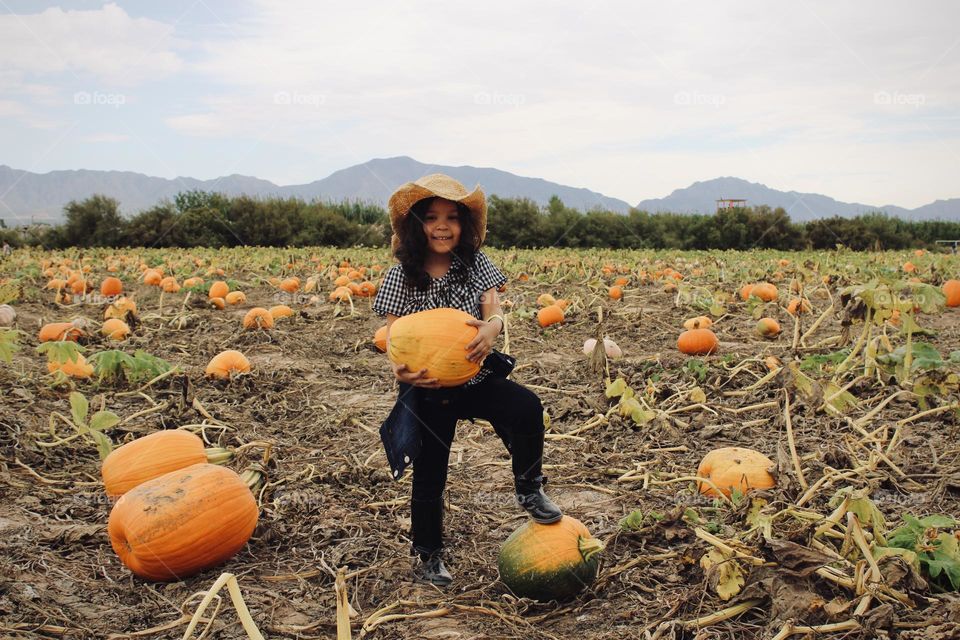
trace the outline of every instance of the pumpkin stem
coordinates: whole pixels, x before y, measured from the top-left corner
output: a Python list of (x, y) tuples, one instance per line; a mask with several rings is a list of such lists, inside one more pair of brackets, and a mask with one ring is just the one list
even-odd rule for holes
[(205, 452), (208, 463), (222, 465), (232, 460), (234, 456), (234, 451), (226, 448), (218, 447), (205, 448)]
[(266, 477), (266, 472), (263, 466), (258, 463), (254, 463), (247, 467), (240, 475), (241, 480), (249, 487), (252, 493), (257, 494), (264, 484)]
[(598, 539), (590, 537), (592, 538), (580, 538), (578, 542), (578, 548), (585, 562), (587, 562), (595, 555), (604, 549), (603, 543)]

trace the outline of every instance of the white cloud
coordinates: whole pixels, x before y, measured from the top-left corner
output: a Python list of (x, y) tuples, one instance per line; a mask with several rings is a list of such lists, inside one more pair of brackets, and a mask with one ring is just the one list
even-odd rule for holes
[(113, 143), (126, 142), (131, 139), (129, 135), (106, 132), (100, 132), (102, 133), (97, 133), (85, 135), (80, 138), (81, 142), (96, 143)]
[[(957, 55), (943, 55), (956, 39), (950, 18), (933, 19), (922, 9), (871, 5), (871, 20), (863, 20), (862, 9), (813, 1), (772, 9), (757, 1), (731, 7), (721, 3), (640, 5), (561, 3), (497, 3), (469, 8), (436, 2), (401, 5), (321, 6), (306, 0), (282, 3), (261, 1), (253, 17), (233, 27), (228, 39), (207, 42), (197, 72), (230, 85), (229, 96), (209, 95), (200, 108), (167, 119), (168, 126), (193, 136), (254, 136), (305, 150), (331, 141), (359, 159), (401, 153), (436, 163), (487, 165), (590, 187), (633, 202), (715, 175), (739, 175), (751, 179), (771, 161), (784, 174), (807, 175), (826, 165), (822, 153), (850, 163), (831, 169), (852, 176), (857, 165), (870, 165), (879, 156), (861, 157), (852, 143), (880, 127), (888, 141), (882, 155), (894, 155), (898, 137), (927, 126), (932, 107), (956, 111), (960, 90)], [(889, 113), (873, 99), (877, 91), (923, 93), (927, 111)], [(275, 92), (324, 96), (317, 108), (271, 102)], [(656, 168), (641, 179), (625, 167)], [(906, 183), (919, 168), (898, 166)], [(958, 13), (938, 4), (936, 11)]]
[(58, 7), (50, 8), (41, 13), (24, 15), (10, 13), (0, 16), (0, 55), (6, 68), (36, 74), (70, 73), (82, 80), (87, 73), (99, 81), (120, 85), (135, 84), (177, 71), (182, 67), (182, 60), (173, 49), (177, 44), (172, 25), (144, 18), (133, 18), (120, 7), (111, 3), (97, 10), (64, 10)]
[[(0, 16), (0, 53), (17, 80), (8, 91), (0, 71), (0, 91), (18, 100), (0, 107), (21, 119), (33, 104), (69, 98), (75, 90), (112, 90), (106, 83), (142, 82), (147, 96), (154, 78), (168, 77), (148, 99), (117, 115), (139, 137), (201, 147), (188, 161), (171, 153), (167, 165), (190, 162), (208, 177), (240, 169), (286, 184), (317, 179), (352, 162), (403, 154), (427, 162), (489, 166), (596, 190), (635, 203), (717, 175), (734, 175), (780, 188), (824, 192), (839, 199), (913, 206), (959, 194), (948, 170), (960, 156), (960, 35), (955, 32), (960, 5), (921, 0), (913, 4), (810, 1), (775, 6), (755, 0), (732, 3), (492, 2), (467, 4), (413, 0), (402, 3), (317, 3), (313, 0), (254, 0), (233, 23), (206, 30), (191, 28), (189, 45), (179, 39), (178, 25), (133, 17), (112, 3), (96, 11), (49, 10), (30, 16)], [(39, 75), (71, 72), (84, 82), (57, 83)], [(67, 112), (69, 119), (101, 117), (102, 111)], [(264, 159), (259, 146), (281, 151), (276, 158)], [(235, 153), (246, 142), (258, 153)], [(180, 58), (190, 47), (191, 64)]]

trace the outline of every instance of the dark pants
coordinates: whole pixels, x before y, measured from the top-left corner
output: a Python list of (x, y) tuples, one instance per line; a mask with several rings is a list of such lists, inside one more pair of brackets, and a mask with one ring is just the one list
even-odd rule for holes
[(539, 398), (530, 390), (506, 378), (491, 375), (479, 383), (450, 392), (443, 390), (436, 394), (422, 390), (419, 415), (422, 421), (422, 446), (420, 454), (413, 464), (413, 485), (411, 510), (413, 547), (421, 553), (434, 551), (442, 546), (443, 491), (446, 483), (450, 448), (458, 419), (479, 418), (489, 421), (512, 455), (514, 477), (528, 476), (539, 477), (541, 472), (543, 445), (543, 408)]

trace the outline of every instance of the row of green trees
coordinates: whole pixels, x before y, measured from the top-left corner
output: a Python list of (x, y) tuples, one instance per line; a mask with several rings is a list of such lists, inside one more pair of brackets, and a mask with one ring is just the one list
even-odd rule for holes
[[(656, 213), (632, 210), (626, 215), (600, 210), (585, 213), (567, 207), (555, 196), (545, 208), (528, 199), (489, 197), (487, 244), (498, 247), (593, 247), (683, 249), (831, 249), (841, 245), (855, 250), (892, 249), (932, 246), (935, 240), (960, 238), (960, 222), (935, 221), (913, 222), (875, 213), (852, 218), (833, 218), (794, 224), (783, 209), (764, 206), (721, 210), (711, 215)], [(144, 246), (160, 247), (301, 246), (387, 246), (391, 235), (387, 213), (378, 206), (360, 203), (305, 202), (297, 199), (230, 197), (215, 193), (192, 191), (179, 194), (172, 202), (164, 202), (128, 218), (121, 216), (117, 201), (99, 194), (65, 206), (65, 223), (57, 226), (35, 226), (0, 230), (0, 239), (15, 246), (30, 245), (50, 248)]]

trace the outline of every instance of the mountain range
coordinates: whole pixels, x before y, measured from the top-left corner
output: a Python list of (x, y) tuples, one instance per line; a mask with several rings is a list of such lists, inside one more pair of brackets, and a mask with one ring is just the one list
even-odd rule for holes
[[(297, 197), (308, 201), (318, 199), (331, 201), (358, 200), (385, 205), (391, 193), (403, 183), (429, 173), (447, 173), (470, 188), (479, 183), (488, 195), (493, 194), (503, 197), (525, 197), (545, 206), (555, 194), (568, 206), (585, 211), (598, 208), (625, 214), (631, 209), (630, 203), (583, 188), (570, 187), (538, 178), (524, 177), (493, 168), (459, 167), (425, 164), (405, 156), (373, 160), (337, 171), (326, 177), (306, 184), (281, 186), (259, 178), (235, 174), (210, 180), (181, 177), (169, 179), (123, 171), (61, 170), (40, 174), (0, 165), (0, 217), (9, 227), (33, 222), (58, 223), (63, 221), (63, 208), (70, 200), (82, 200), (94, 194), (103, 194), (119, 200), (122, 214), (131, 215), (187, 190), (217, 191), (233, 196), (243, 194), (260, 197)], [(825, 195), (781, 191), (734, 177), (724, 177), (695, 183), (659, 199), (642, 200), (633, 207), (651, 212), (714, 213), (717, 199), (730, 198), (746, 199), (749, 206), (764, 204), (785, 209), (796, 222), (838, 215), (848, 217), (875, 211), (913, 220), (934, 219), (960, 220), (960, 198), (941, 200), (913, 209), (890, 205), (880, 206), (840, 202)]]

